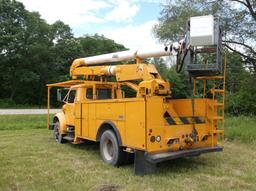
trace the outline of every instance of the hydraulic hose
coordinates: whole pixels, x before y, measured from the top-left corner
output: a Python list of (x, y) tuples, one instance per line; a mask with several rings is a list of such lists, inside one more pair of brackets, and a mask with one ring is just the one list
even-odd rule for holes
[(187, 54), (189, 50), (189, 47), (191, 46), (189, 46), (185, 48), (184, 49), (184, 45), (185, 44), (181, 45), (180, 50), (178, 52), (176, 59), (176, 72), (179, 73), (182, 71), (184, 65), (184, 61)]

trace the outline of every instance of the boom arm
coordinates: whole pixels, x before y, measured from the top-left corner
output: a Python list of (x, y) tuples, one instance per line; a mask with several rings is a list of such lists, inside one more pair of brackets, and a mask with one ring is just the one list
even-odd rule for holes
[(146, 80), (157, 79), (161, 79), (160, 75), (153, 64), (148, 64), (139, 63), (135, 64), (129, 64), (119, 65), (99, 66), (84, 66), (76, 68), (72, 73), (72, 77), (80, 76), (84, 76), (86, 80), (87, 79), (91, 78), (89, 77), (99, 76), (104, 77), (111, 76), (115, 76), (116, 80), (116, 81), (120, 82), (136, 80)]
[[(175, 54), (174, 49), (166, 48), (153, 51), (125, 51), (102, 55), (84, 58), (76, 59), (73, 63), (70, 69), (70, 75), (74, 78), (79, 76), (83, 76), (87, 80), (91, 79), (95, 79), (95, 77), (100, 77), (103, 79), (108, 76), (115, 76), (117, 82), (119, 82), (132, 88), (137, 92), (137, 97), (148, 95), (165, 95), (170, 94), (170, 87), (169, 83), (163, 80), (157, 70), (153, 64), (146, 64), (142, 63), (145, 58), (166, 56)], [(106, 63), (110, 63), (122, 61), (127, 61), (130, 60), (136, 60), (136, 64), (132, 64), (106, 65)], [(137, 85), (132, 83), (132, 81), (137, 80), (142, 81)]]
[(154, 57), (169, 56), (175, 54), (174, 49), (169, 49), (168, 47), (164, 47), (166, 48), (160, 49), (147, 51), (141, 50), (137, 50), (133, 51), (131, 50), (118, 52), (114, 53), (106, 54), (95, 56), (83, 58), (81, 58), (74, 60), (70, 69), (70, 75), (72, 76), (85, 75), (85, 73), (83, 73), (79, 74), (79, 72), (75, 70), (83, 66), (89, 66), (104, 65), (108, 63), (118, 62), (123, 61), (128, 61), (137, 59), (138, 60), (142, 60), (148, 58)]

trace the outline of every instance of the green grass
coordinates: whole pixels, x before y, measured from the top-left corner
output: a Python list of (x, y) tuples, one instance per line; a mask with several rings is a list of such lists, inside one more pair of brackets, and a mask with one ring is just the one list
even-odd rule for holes
[(45, 115), (0, 115), (0, 130), (12, 130), (29, 129), (33, 129), (46, 128), (47, 124), (46, 123), (47, 116)]
[(98, 144), (88, 143), (79, 145), (63, 144), (59, 144), (55, 143), (52, 137), (52, 131), (45, 129), (45, 115), (29, 115), (27, 116), (0, 116), (0, 152), (0, 190), (6, 191), (10, 190), (34, 190), (38, 191), (53, 190), (89, 190), (93, 191), (108, 190), (146, 190), (150, 191), (183, 190), (256, 190), (255, 186), (256, 174), (256, 150), (254, 144), (242, 143), (243, 139), (231, 138), (237, 137), (236, 130), (230, 130), (231, 126), (235, 129), (240, 128), (236, 126), (243, 124), (243, 130), (249, 131), (255, 136), (255, 131), (251, 131), (254, 126), (254, 119), (242, 120), (240, 123), (234, 122), (236, 118), (227, 118), (226, 123), (228, 140), (235, 140), (226, 142), (224, 151), (220, 153), (216, 153), (204, 154), (199, 157), (180, 159), (163, 163), (159, 166), (160, 172), (142, 177), (133, 176), (133, 165), (129, 165), (118, 168), (113, 167), (106, 164), (100, 159)]
[(233, 140), (240, 141), (246, 143), (252, 143), (256, 144), (256, 117), (251, 117), (242, 116), (238, 117), (226, 117), (225, 122), (225, 138), (228, 140)]

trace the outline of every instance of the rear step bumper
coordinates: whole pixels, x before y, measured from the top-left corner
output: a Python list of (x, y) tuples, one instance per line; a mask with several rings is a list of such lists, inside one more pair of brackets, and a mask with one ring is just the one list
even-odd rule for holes
[(153, 163), (157, 163), (161, 162), (178, 158), (193, 156), (196, 156), (201, 154), (202, 153), (213, 152), (222, 151), (223, 149), (223, 147), (217, 146), (215, 147), (207, 147), (194, 149), (184, 150), (177, 151), (173, 152), (169, 152), (153, 154), (145, 153), (145, 158), (148, 162)]
[(193, 149), (176, 151), (174, 152), (169, 152), (153, 154), (150, 154), (143, 151), (136, 150), (135, 152), (135, 156), (134, 171), (135, 175), (144, 175), (148, 174), (153, 173), (158, 170), (157, 169), (157, 163), (178, 158), (193, 156), (197, 156), (201, 154), (202, 153), (212, 152), (221, 151), (223, 150), (223, 147), (217, 146), (215, 147), (208, 147)]

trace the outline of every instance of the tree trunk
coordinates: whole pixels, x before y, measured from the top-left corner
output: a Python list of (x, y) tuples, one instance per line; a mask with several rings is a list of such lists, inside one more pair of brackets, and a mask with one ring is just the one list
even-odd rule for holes
[(13, 101), (13, 99), (15, 95), (17, 88), (17, 86), (13, 86), (15, 87), (11, 90), (10, 99), (11, 100)]

